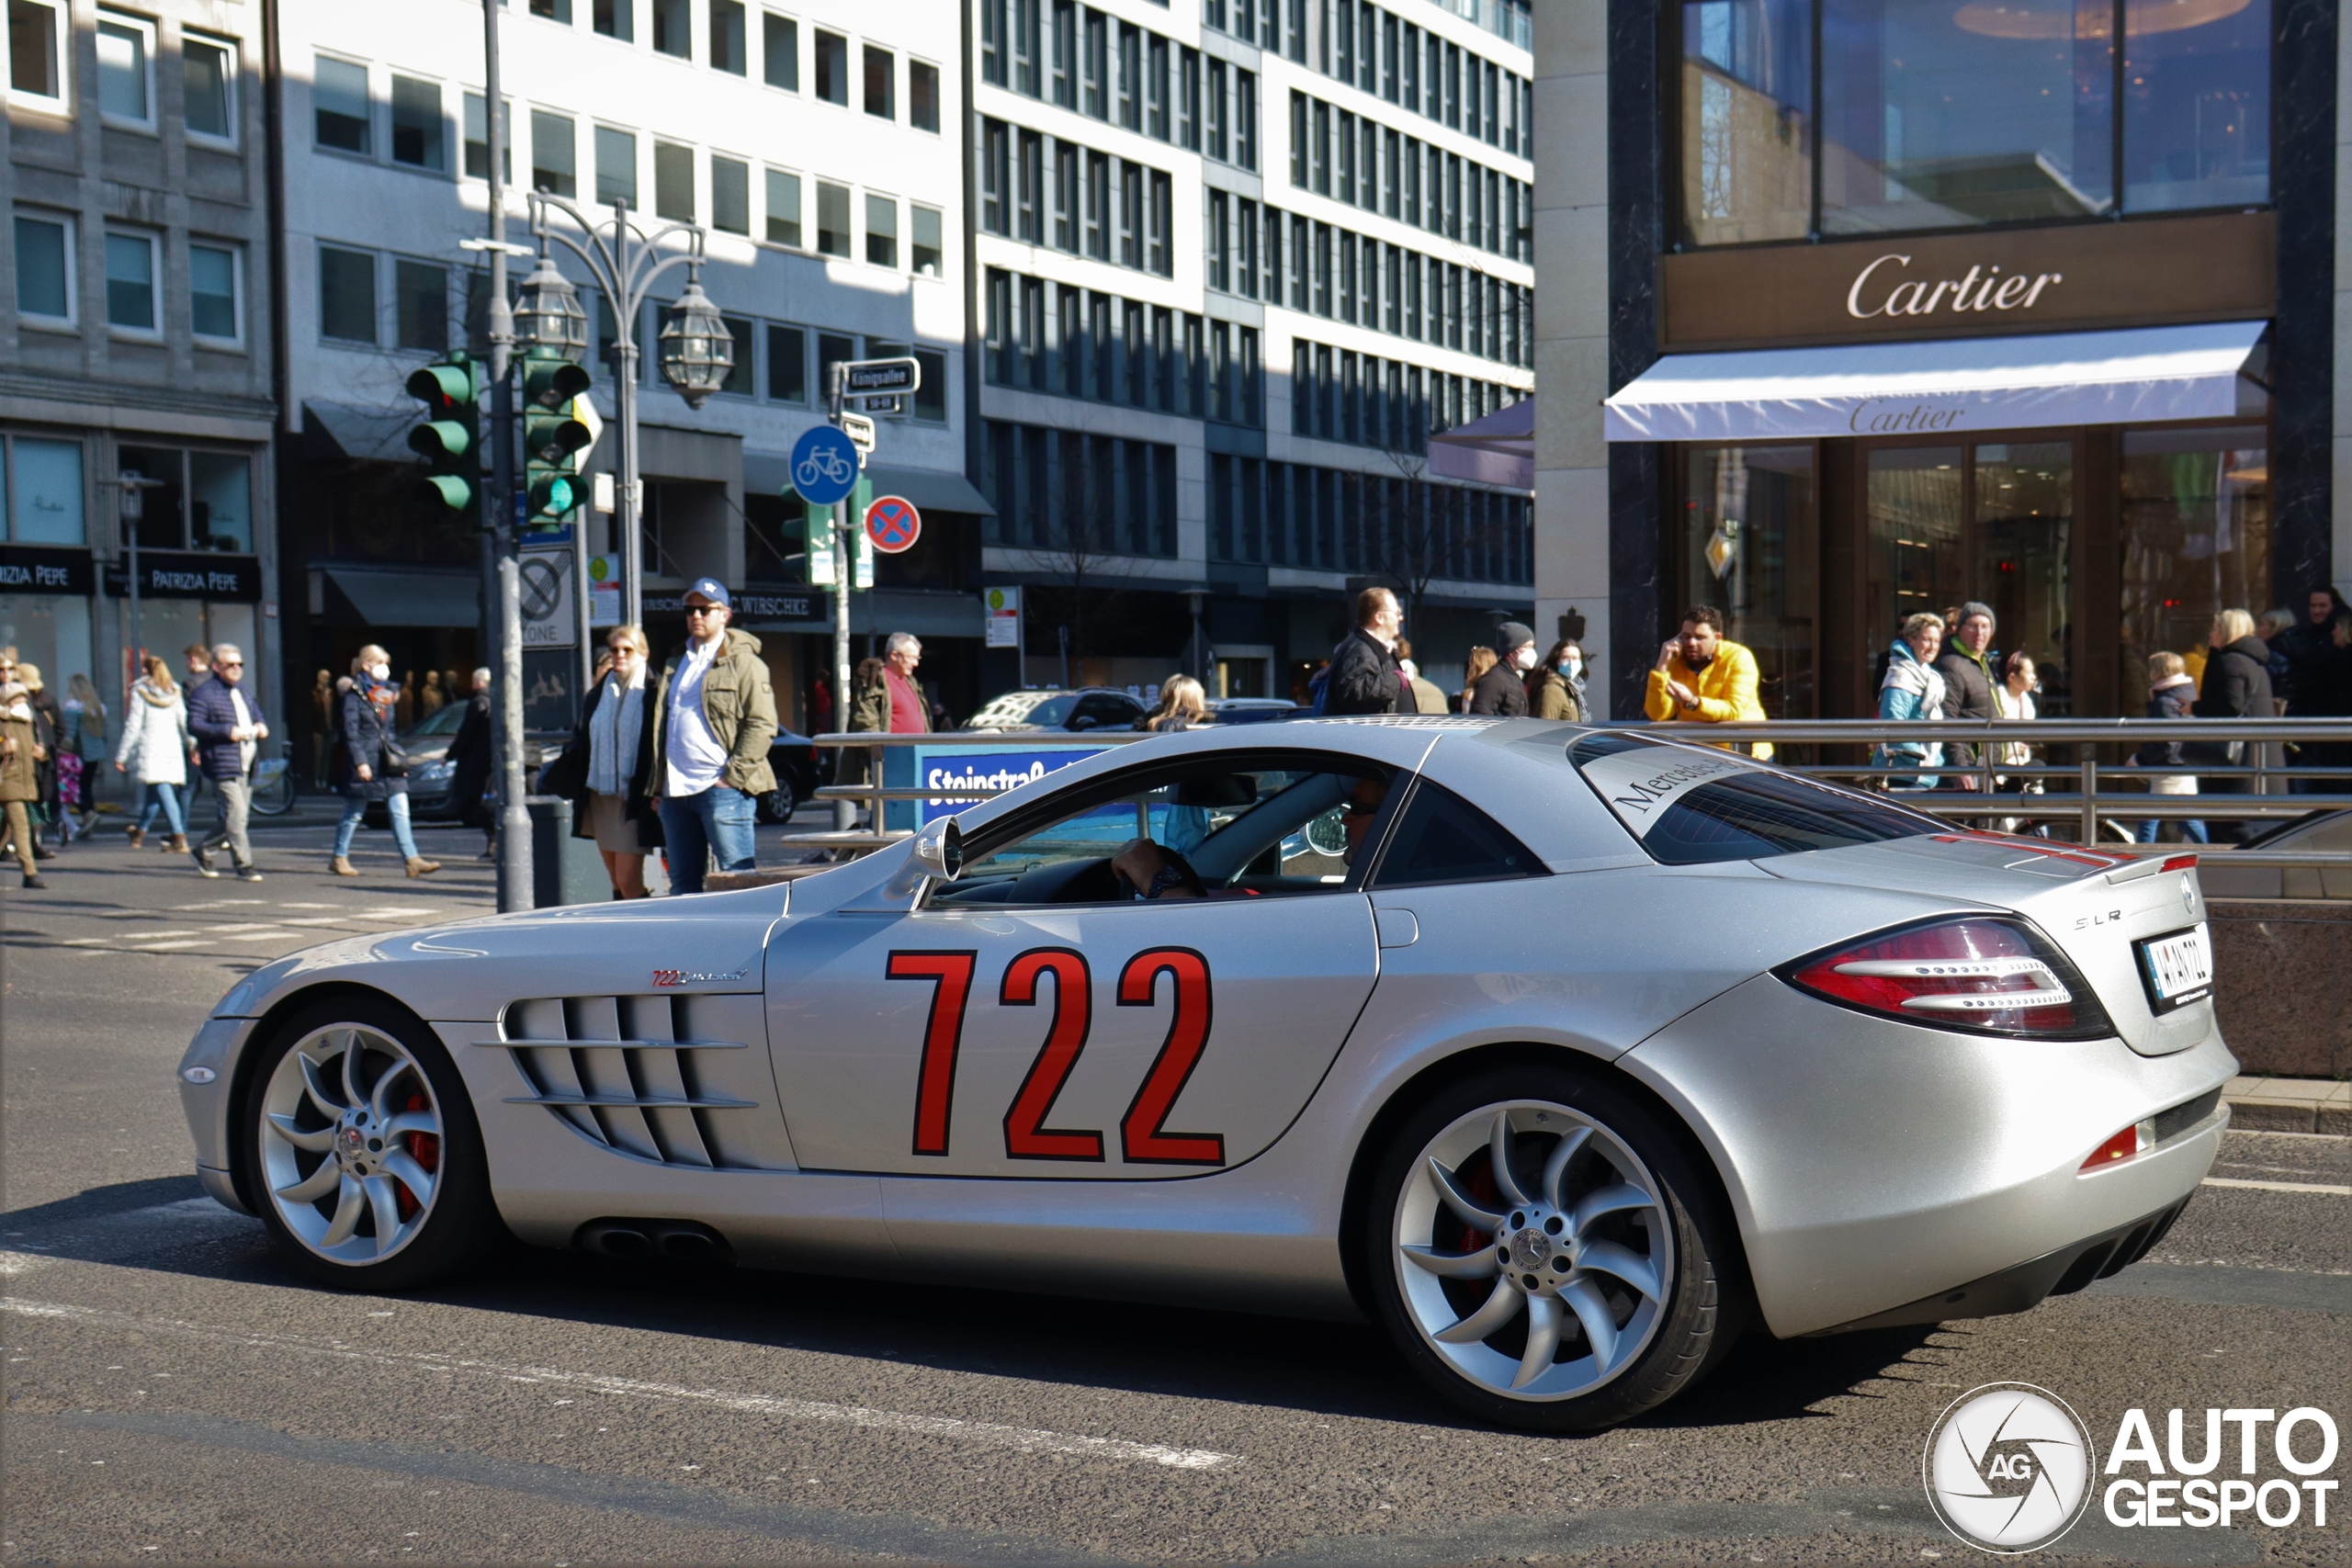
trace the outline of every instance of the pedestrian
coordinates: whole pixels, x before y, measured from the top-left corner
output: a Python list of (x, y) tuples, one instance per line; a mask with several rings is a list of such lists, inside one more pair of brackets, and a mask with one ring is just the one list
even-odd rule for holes
[(650, 897), (644, 879), (644, 856), (664, 843), (659, 814), (650, 785), (652, 774), (654, 705), (648, 688), (649, 644), (640, 627), (621, 625), (607, 633), (603, 674), (590, 691), (588, 704), (559, 767), (563, 775), (548, 785), (552, 792), (571, 795), (574, 804), (572, 836), (595, 840), (617, 900)]
[(213, 783), (220, 808), (217, 829), (189, 851), (200, 875), (218, 877), (211, 857), (217, 847), (226, 844), (238, 880), (255, 883), (261, 881), (247, 833), (251, 801), (250, 781), (260, 741), (270, 734), (254, 703), (249, 702), (240, 684), (245, 668), (241, 650), (225, 641), (211, 649), (210, 676), (187, 697), (187, 724), (197, 744), (201, 775)]
[(1533, 631), (1520, 622), (1505, 621), (1497, 628), (1495, 649), (1497, 662), (1471, 683), (1467, 710), (1470, 714), (1508, 717), (1523, 716), (1529, 712), (1525, 678), (1537, 663)]
[(172, 677), (166, 660), (152, 654), (142, 658), (143, 675), (131, 688), (122, 740), (115, 763), (117, 772), (128, 773), (139, 786), (139, 814), (128, 831), (130, 847), (140, 848), (159, 810), (170, 826), (169, 852), (187, 853), (181, 791), (187, 783), (188, 754), (193, 745), (184, 694)]
[[(1944, 717), (1991, 721), (1999, 710), (1996, 694), (2004, 683), (2000, 659), (1990, 647), (1996, 629), (1996, 616), (1988, 604), (1973, 601), (1960, 605), (1947, 622), (1951, 631), (1935, 663), (1945, 685)], [(1954, 742), (1947, 745), (1945, 761), (1955, 768), (1975, 770), (1955, 774), (1953, 784), (1962, 790), (1984, 788), (1983, 759), (1974, 745)]]
[[(850, 733), (888, 733), (889, 704), (885, 661), (870, 656), (854, 666), (849, 688), (852, 694), (847, 728)], [(861, 785), (875, 783), (878, 748), (856, 747), (841, 749), (836, 757), (836, 772), (843, 784)]]
[[(1723, 613), (1713, 605), (1698, 604), (1684, 610), (1678, 636), (1666, 640), (1646, 682), (1644, 712), (1653, 722), (1702, 723), (1760, 721), (1767, 716), (1759, 700), (1758, 664), (1750, 649), (1725, 637)], [(1753, 756), (1767, 761), (1774, 754), (1769, 742), (1753, 743)]]
[[(2179, 653), (2161, 650), (2148, 657), (2149, 693), (2145, 716), (2153, 720), (2186, 720), (2192, 717), (2196, 686)], [(2143, 767), (2179, 766), (2184, 761), (2182, 742), (2152, 740), (2143, 744), (2135, 754), (2134, 762)], [(2192, 772), (2158, 774), (2148, 781), (2151, 795), (2191, 797), (2199, 793), (2198, 778)], [(2157, 843), (2166, 824), (2151, 818), (2137, 824), (2136, 840), (2143, 844)], [(2181, 822), (2182, 834), (2189, 842), (2210, 842), (2204, 822), (2188, 818)]]
[(472, 671), (467, 707), (444, 759), (452, 764), (451, 798), (464, 825), (481, 829), (485, 834), (485, 848), (480, 859), (496, 858), (497, 819), (485, 799), (494, 750), (492, 718), (492, 672), (486, 666)]
[[(34, 828), (35, 852), (39, 859), (52, 859), (73, 839), (73, 826), (62, 807), (62, 714), (46, 687), (40, 668), (32, 662), (19, 660), (17, 679), (26, 689), (40, 755), (35, 770), (39, 801)], [(54, 850), (42, 841), (47, 830), (52, 830), (57, 844)]]
[(42, 749), (38, 739), (28, 689), (18, 680), (19, 667), (13, 648), (0, 649), (0, 811), (5, 811), (6, 849), (17, 857), (24, 888), (40, 889), (47, 886), (38, 871), (38, 860), (29, 808), (39, 796), (37, 772)]
[[(2000, 681), (1991, 687), (1994, 717), (2006, 720), (2030, 721), (2038, 717), (2039, 671), (2035, 660), (2022, 650), (2015, 650), (2000, 661)], [(2033, 764), (2036, 748), (2028, 741), (2007, 740), (1990, 748), (1996, 766), (2024, 768)], [(2044, 794), (2041, 780), (2030, 774), (1996, 773), (1992, 785), (1995, 791), (2022, 795)], [(2024, 829), (2027, 819), (2014, 817), (1999, 819), (1998, 830), (2015, 833)]]
[[(1946, 691), (1942, 676), (1936, 667), (1945, 627), (1944, 618), (1927, 611), (1908, 615), (1889, 651), (1889, 660), (1879, 695), (1878, 718), (1888, 722), (1933, 721), (1943, 718)], [(1934, 740), (1893, 740), (1881, 743), (1874, 755), (1871, 767), (1881, 769), (1940, 767), (1943, 758), (1941, 743)], [(1888, 789), (1926, 790), (1938, 787), (1935, 773), (1890, 774), (1885, 783)]]
[(1400, 672), (1411, 697), (1409, 711), (1423, 714), (1443, 715), (1450, 711), (1447, 697), (1442, 689), (1423, 677), (1414, 658), (1412, 645), (1408, 639), (1399, 637), (1395, 649)]
[(1453, 701), (1452, 711), (1467, 714), (1480, 679), (1495, 667), (1499, 660), (1495, 649), (1482, 645), (1471, 648), (1465, 660), (1464, 685)]
[(1163, 680), (1157, 705), (1133, 726), (1136, 730), (1161, 733), (1179, 732), (1208, 722), (1203, 682), (1190, 676), (1176, 672)]
[[(2290, 716), (2328, 718), (2352, 716), (2352, 660), (2344, 650), (2344, 630), (2352, 625), (2352, 613), (2332, 584), (2312, 587), (2306, 597), (2305, 616), (2270, 641), (2275, 695), (2285, 698)], [(2341, 742), (2301, 743), (2290, 761), (2298, 771), (2352, 766), (2352, 747)], [(2290, 783), (2295, 793), (2333, 793), (2346, 782), (2340, 779), (2296, 778)], [(2282, 665), (2286, 673), (2283, 682), (2278, 677)]]
[(854, 727), (864, 730), (897, 734), (930, 733), (930, 705), (914, 676), (922, 657), (922, 644), (913, 635), (899, 631), (888, 636), (878, 680), (860, 690), (858, 716)]
[(1353, 626), (1333, 649), (1322, 680), (1322, 699), (1317, 711), (1327, 715), (1386, 715), (1399, 711), (1407, 689), (1396, 661), (1396, 646), (1401, 635), (1401, 605), (1390, 590), (1376, 586), (1363, 589), (1355, 599)]
[(757, 637), (729, 626), (732, 599), (716, 578), (698, 579), (683, 596), (689, 639), (666, 663), (656, 698), (653, 765), (648, 793), (657, 797), (673, 894), (700, 893), (710, 859), (723, 871), (751, 870), (755, 865), (754, 802), (776, 787), (767, 754), (777, 727), (770, 678)]
[(1542, 719), (1572, 723), (1584, 723), (1585, 687), (1581, 649), (1573, 639), (1562, 638), (1545, 655), (1530, 683), (1532, 716)]
[[(211, 650), (209, 645), (198, 642), (187, 645), (183, 650), (184, 675), (181, 683), (186, 694), (191, 697), (211, 676)], [(199, 766), (191, 775), (182, 796), (183, 818), (190, 823), (194, 822), (196, 802), (206, 776)], [(190, 763), (195, 764), (198, 759), (192, 755)]]
[(342, 789), (346, 803), (336, 828), (329, 869), (334, 874), (354, 878), (359, 874), (347, 858), (369, 801), (383, 801), (391, 830), (410, 879), (435, 874), (441, 866), (419, 854), (412, 833), (406, 757), (399, 746), (397, 728), (399, 688), (391, 682), (389, 657), (383, 649), (372, 644), (363, 648), (352, 660), (351, 689), (344, 695), (340, 716)]
[(68, 810), (74, 812), (76, 834), (86, 834), (91, 828), (102, 763), (108, 758), (108, 713), (89, 676), (76, 671), (67, 678), (67, 695), (62, 705), (62, 744), (77, 760), (75, 787), (65, 802)]
[[(2269, 649), (2255, 633), (2254, 617), (2244, 608), (2230, 608), (2215, 616), (2209, 637), (2210, 654), (2202, 676), (2194, 712), (2200, 718), (2271, 720), (2278, 716), (2268, 670)], [(2258, 761), (2266, 769), (2282, 768), (2284, 760), (2279, 742), (2198, 742), (2194, 759), (2211, 765), (2248, 766)], [(2253, 777), (2207, 774), (2199, 780), (2201, 795), (2245, 795), (2257, 793)], [(2211, 842), (2240, 843), (2248, 835), (2245, 823), (2235, 820), (2214, 820), (2208, 829)]]

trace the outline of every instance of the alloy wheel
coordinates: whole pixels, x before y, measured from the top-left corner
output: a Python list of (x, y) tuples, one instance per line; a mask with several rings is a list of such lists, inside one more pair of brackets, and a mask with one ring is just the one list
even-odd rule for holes
[(315, 1030), (282, 1055), (262, 1096), (258, 1134), (263, 1178), (277, 1215), (292, 1236), (311, 1252), (332, 1262), (354, 1266), (382, 1262), (408, 1246), (427, 1224), (440, 1184), (444, 1131), (442, 1113), (429, 1078), (408, 1049), (388, 1034), (362, 1026), (344, 1024)]

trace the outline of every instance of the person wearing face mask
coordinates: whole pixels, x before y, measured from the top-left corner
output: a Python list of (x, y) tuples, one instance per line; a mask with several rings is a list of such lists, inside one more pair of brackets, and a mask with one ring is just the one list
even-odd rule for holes
[(1583, 723), (1584, 684), (1582, 651), (1575, 641), (1563, 638), (1546, 654), (1530, 685), (1533, 716), (1550, 721)]
[[(1752, 650), (1725, 637), (1722, 611), (1702, 604), (1683, 612), (1679, 635), (1667, 640), (1647, 680), (1644, 712), (1654, 722), (1720, 723), (1764, 720), (1767, 716), (1759, 699), (1758, 665)], [(1752, 753), (1759, 760), (1769, 760), (1773, 753), (1770, 743), (1756, 742)]]
[(347, 856), (369, 800), (384, 801), (393, 836), (411, 878), (428, 875), (441, 869), (440, 864), (419, 855), (410, 825), (406, 759), (394, 738), (400, 690), (390, 682), (389, 655), (379, 646), (364, 647), (352, 661), (352, 689), (344, 696), (341, 718), (344, 810), (337, 826), (329, 870), (339, 876), (358, 876)]
[(1539, 663), (1532, 629), (1515, 621), (1505, 621), (1497, 629), (1493, 645), (1498, 655), (1497, 663), (1472, 684), (1468, 712), (1474, 715), (1510, 717), (1523, 716), (1529, 712), (1526, 677)]

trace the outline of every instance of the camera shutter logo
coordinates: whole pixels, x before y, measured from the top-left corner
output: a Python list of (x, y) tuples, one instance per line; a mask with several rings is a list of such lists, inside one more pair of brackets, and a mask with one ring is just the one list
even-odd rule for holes
[(2045, 1548), (2065, 1534), (2085, 1513), (2097, 1459), (2087, 1428), (2062, 1399), (2034, 1385), (2003, 1382), (1972, 1390), (1946, 1408), (1930, 1431), (1923, 1455), (1923, 1478), (1928, 1498), (1940, 1521), (1963, 1541), (1989, 1552), (2014, 1555)]

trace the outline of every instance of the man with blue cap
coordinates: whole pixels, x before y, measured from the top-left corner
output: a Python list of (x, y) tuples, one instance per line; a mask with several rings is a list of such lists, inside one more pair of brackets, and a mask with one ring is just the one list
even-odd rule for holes
[(667, 846), (673, 894), (702, 892), (709, 860), (721, 871), (751, 870), (755, 863), (754, 803), (776, 786), (767, 754), (778, 727), (769, 673), (757, 637), (729, 627), (732, 604), (728, 590), (713, 577), (695, 581), (683, 596), (689, 639), (664, 668), (656, 696), (650, 792), (655, 797)]

